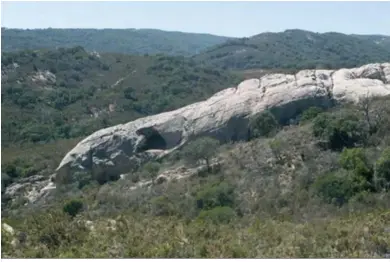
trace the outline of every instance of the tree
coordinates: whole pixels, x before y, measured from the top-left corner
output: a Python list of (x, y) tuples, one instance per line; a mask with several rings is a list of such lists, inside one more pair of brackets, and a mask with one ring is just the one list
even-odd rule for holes
[(340, 206), (347, 202), (351, 198), (358, 192), (361, 192), (365, 189), (361, 187), (361, 183), (359, 183), (345, 171), (341, 172), (331, 173), (317, 178), (312, 187), (313, 187), (315, 191), (322, 199), (328, 203), (332, 203)]
[(370, 114), (371, 106), (372, 102), (372, 98), (369, 97), (368, 90), (366, 96), (359, 99), (358, 106), (359, 110), (363, 113), (366, 123), (369, 128), (369, 130), (370, 134), (374, 132), (374, 125), (372, 122)]
[(81, 211), (83, 207), (83, 203), (79, 200), (71, 200), (64, 205), (63, 210), (64, 212), (68, 214), (72, 217), (74, 217)]
[(273, 114), (268, 111), (265, 111), (261, 113), (254, 116), (250, 118), (249, 125), (249, 139), (257, 138), (263, 136), (269, 136), (279, 129), (279, 124)]
[(321, 108), (317, 107), (310, 107), (309, 109), (305, 110), (302, 114), (300, 118), (300, 122), (305, 122), (313, 119), (318, 115), (324, 111)]
[(191, 143), (186, 147), (184, 149), (183, 155), (185, 156), (186, 160), (192, 163), (196, 163), (200, 160), (204, 160), (206, 163), (207, 168), (210, 173), (211, 170), (210, 165), (210, 161), (211, 159), (215, 154), (220, 144), (218, 140), (208, 137), (203, 137), (205, 138), (200, 138), (196, 140)]
[(324, 142), (327, 147), (333, 150), (341, 150), (345, 147), (349, 148), (354, 147), (364, 142), (367, 136), (366, 130), (364, 128), (356, 115), (350, 114), (344, 114), (340, 116), (331, 115), (330, 113), (322, 113), (316, 117), (313, 121), (313, 125), (312, 130), (314, 136), (320, 139)]
[(234, 203), (234, 188), (226, 182), (222, 182), (222, 183), (214, 185), (210, 185), (206, 187), (197, 194), (197, 207), (200, 209), (208, 210), (212, 209), (216, 207), (227, 206), (232, 207)]
[[(362, 114), (366, 124), (368, 128), (369, 135), (372, 135), (376, 133), (386, 133), (389, 127), (390, 119), (389, 117), (390, 113), (390, 108), (386, 102), (387, 101), (381, 101), (382, 98), (378, 98), (370, 97), (367, 91), (366, 96), (360, 98), (358, 104), (358, 109)], [(378, 100), (377, 102), (374, 100)]]
[(351, 149), (344, 149), (341, 154), (340, 157), (340, 163), (341, 165), (344, 169), (352, 171), (355, 176), (360, 176), (365, 178), (368, 182), (372, 182), (372, 170), (364, 153), (364, 149), (362, 148), (353, 148)]

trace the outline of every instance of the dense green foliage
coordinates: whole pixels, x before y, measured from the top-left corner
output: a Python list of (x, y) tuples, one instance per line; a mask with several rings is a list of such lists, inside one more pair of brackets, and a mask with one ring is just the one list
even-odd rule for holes
[(326, 33), (322, 34), (299, 30), (289, 30), (278, 33), (263, 33), (247, 38), (230, 38), (204, 34), (200, 34), (176, 32), (170, 32), (148, 29), (58, 29), (39, 29), (27, 30), (2, 28), (2, 45), (3, 51), (8, 51), (46, 49), (52, 49), (64, 47), (82, 46), (90, 51), (131, 54), (162, 54), (187, 56), (194, 55), (198, 61), (220, 67), (235, 69), (258, 68), (266, 68), (270, 69), (281, 68), (301, 69), (308, 68), (329, 68), (352, 67), (373, 62), (387, 62), (390, 58), (390, 37), (377, 35), (347, 35), (339, 33)]
[(351, 171), (357, 177), (361, 177), (368, 181), (368, 182), (372, 182), (372, 174), (373, 172), (368, 161), (368, 160), (365, 155), (364, 150), (363, 148), (357, 148), (347, 149), (345, 148), (341, 154), (340, 157), (340, 165), (345, 169)]
[(97, 56), (89, 53), (80, 47), (68, 49), (59, 49), (55, 51), (24, 51), (17, 53), (2, 53), (2, 146), (23, 142), (46, 142), (63, 138), (67, 139), (84, 136), (104, 127), (133, 120), (140, 117), (178, 108), (190, 103), (203, 99), (237, 81), (234, 76), (227, 73), (205, 67), (200, 67), (190, 60), (178, 57), (152, 56), (146, 57), (104, 54)]
[[(229, 85), (240, 81), (237, 75), (197, 65), (192, 61), (183, 57), (151, 56), (136, 56), (113, 54), (96, 54), (87, 52), (81, 47), (51, 51), (25, 51), (13, 53), (2, 53), (2, 173), (2, 191), (12, 182), (35, 175), (51, 175), (63, 156), (83, 137), (102, 128), (130, 121), (140, 117), (175, 109), (206, 98)], [(74, 174), (83, 178), (77, 179), (78, 186), (82, 188), (91, 181), (90, 174)]]
[(185, 56), (197, 54), (209, 47), (219, 44), (227, 40), (227, 37), (204, 34), (173, 32), (151, 29), (55, 29), (51, 28), (47, 29), (31, 29), (27, 30), (2, 28), (2, 51), (8, 51), (46, 49), (53, 49), (61, 47), (65, 47), (82, 46), (90, 51), (131, 54), (156, 54), (161, 53), (169, 55), (183, 55)]
[(323, 112), (323, 109), (322, 109), (318, 107), (310, 107), (309, 109), (303, 112), (299, 119), (301, 123), (302, 122), (306, 122), (309, 121), (313, 119), (318, 115)]
[(347, 173), (344, 172), (340, 173), (333, 173), (325, 175), (317, 179), (313, 186), (315, 190), (323, 199), (329, 203), (333, 203), (339, 205), (339, 206), (344, 204), (357, 193), (363, 190), (358, 184), (356, 184), (352, 177)]
[(234, 39), (210, 48), (196, 57), (200, 61), (204, 61), (220, 67), (237, 69), (260, 68), (293, 68), (297, 69), (312, 68), (329, 68), (354, 67), (369, 63), (386, 62), (390, 60), (390, 37), (382, 36), (385, 40), (380, 40), (382, 44), (378, 44), (378, 36), (365, 36), (347, 35), (339, 33), (326, 33), (322, 34), (299, 30), (287, 30), (280, 33), (263, 33), (248, 38)]
[(200, 191), (197, 195), (197, 205), (199, 209), (209, 210), (218, 207), (229, 206), (233, 206), (234, 200), (234, 188), (230, 185), (225, 182), (215, 185), (211, 185)]
[(66, 203), (63, 208), (63, 211), (72, 217), (74, 217), (82, 210), (83, 206), (82, 202), (79, 200), (71, 200)]
[(383, 152), (380, 158), (377, 160), (375, 168), (375, 179), (379, 190), (382, 189), (386, 190), (390, 189), (390, 148), (386, 148)]
[(277, 120), (274, 115), (270, 112), (269, 111), (265, 111), (250, 118), (249, 127), (249, 133), (250, 131), (249, 137), (253, 139), (254, 138), (258, 138), (263, 136), (267, 136), (274, 135), (277, 131), (279, 127), (279, 124)]
[(346, 147), (352, 147), (361, 144), (365, 141), (367, 134), (365, 128), (360, 120), (357, 115), (347, 112), (344, 114), (332, 114), (324, 113), (317, 116), (313, 121), (313, 134), (322, 140), (326, 146), (332, 149), (340, 150)]
[(334, 203), (338, 205), (342, 205), (349, 201), (354, 196), (360, 193), (372, 190), (372, 170), (366, 156), (363, 148), (353, 148), (349, 149), (345, 148), (340, 155), (339, 163), (344, 170), (342, 170), (319, 177), (316, 181), (314, 185), (315, 190), (327, 201), (330, 203)]

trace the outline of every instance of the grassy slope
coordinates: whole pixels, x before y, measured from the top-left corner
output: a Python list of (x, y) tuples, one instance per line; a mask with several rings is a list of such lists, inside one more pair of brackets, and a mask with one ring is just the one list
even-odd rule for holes
[[(3, 255), (15, 257), (213, 257), (306, 258), (310, 257), (355, 258), (381, 258), (387, 253), (390, 242), (389, 228), (390, 224), (388, 192), (358, 192), (342, 205), (337, 205), (322, 198), (316, 186), (318, 179), (335, 172), (346, 175), (353, 171), (344, 170), (339, 163), (341, 152), (322, 149), (317, 144), (319, 138), (313, 137), (312, 120), (297, 125), (285, 127), (272, 137), (255, 139), (249, 142), (243, 142), (221, 147), (219, 157), (225, 161), (220, 170), (216, 172), (155, 186), (150, 190), (130, 190), (131, 176), (126, 179), (100, 186), (92, 184), (80, 191), (71, 191), (71, 198), (81, 199), (85, 209), (74, 219), (64, 215), (62, 209), (65, 200), (61, 196), (45, 208), (37, 206), (11, 213), (4, 220), (17, 229), (27, 234), (27, 242), (15, 248), (9, 245), (10, 237), (3, 238)], [(389, 114), (380, 124), (379, 131), (371, 135), (363, 149), (369, 164), (373, 165), (385, 148), (390, 146), (390, 136), (386, 131), (390, 123)], [(205, 211), (198, 206), (199, 199), (208, 199), (223, 203), (229, 212), (217, 208), (220, 216), (217, 220), (208, 220), (200, 215)], [(351, 112), (364, 121), (364, 117), (353, 107), (348, 106), (330, 110), (336, 116)], [(373, 109), (389, 105), (388, 98), (375, 101)], [(79, 222), (91, 219), (95, 228), (92, 232)], [(115, 220), (114, 231), (109, 228), (109, 219)], [(165, 165), (174, 164), (178, 161), (167, 159)]]
[[(21, 248), (13, 248), (9, 245), (4, 244), (2, 251), (3, 257), (85, 258), (233, 258), (383, 258), (383, 252), (390, 243), (389, 234), (386, 230), (390, 219), (390, 215), (388, 211), (379, 210), (374, 212), (346, 215), (341, 217), (324, 220), (320, 219), (306, 223), (293, 223), (286, 221), (278, 221), (252, 216), (245, 221), (218, 225), (195, 222), (188, 223), (180, 219), (172, 217), (151, 217), (134, 214), (127, 214), (118, 219), (117, 231), (110, 231), (107, 227), (107, 222), (102, 220), (95, 233), (89, 233), (83, 228), (68, 220), (63, 220), (45, 232), (65, 232), (72, 233), (67, 243), (55, 248), (47, 249), (42, 245), (35, 249), (31, 246), (25, 246)], [(53, 218), (41, 216), (42, 221), (36, 221), (28, 225), (39, 224), (41, 228), (44, 222), (53, 226)], [(29, 235), (34, 232), (34, 228), (25, 228)], [(10, 240), (4, 234), (3, 238), (5, 242)], [(38, 240), (38, 235), (34, 235), (34, 239)]]

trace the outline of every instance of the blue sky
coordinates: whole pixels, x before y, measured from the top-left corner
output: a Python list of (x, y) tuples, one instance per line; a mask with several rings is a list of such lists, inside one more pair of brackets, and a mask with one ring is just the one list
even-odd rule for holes
[(2, 2), (1, 20), (2, 27), (19, 28), (151, 28), (173, 31), (204, 33), (240, 37), (249, 36), (264, 32), (279, 32), (288, 29), (303, 29), (318, 32), (326, 32), (333, 31), (345, 33), (366, 34), (381, 34), (390, 35), (390, 2)]

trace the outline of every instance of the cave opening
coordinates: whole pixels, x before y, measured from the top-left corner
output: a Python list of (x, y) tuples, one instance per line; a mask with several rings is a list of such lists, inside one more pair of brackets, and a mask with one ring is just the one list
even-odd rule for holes
[(167, 144), (163, 137), (156, 131), (153, 132), (153, 133), (146, 137), (146, 141), (144, 143), (139, 149), (140, 151), (144, 151), (152, 149), (166, 150), (167, 148)]

